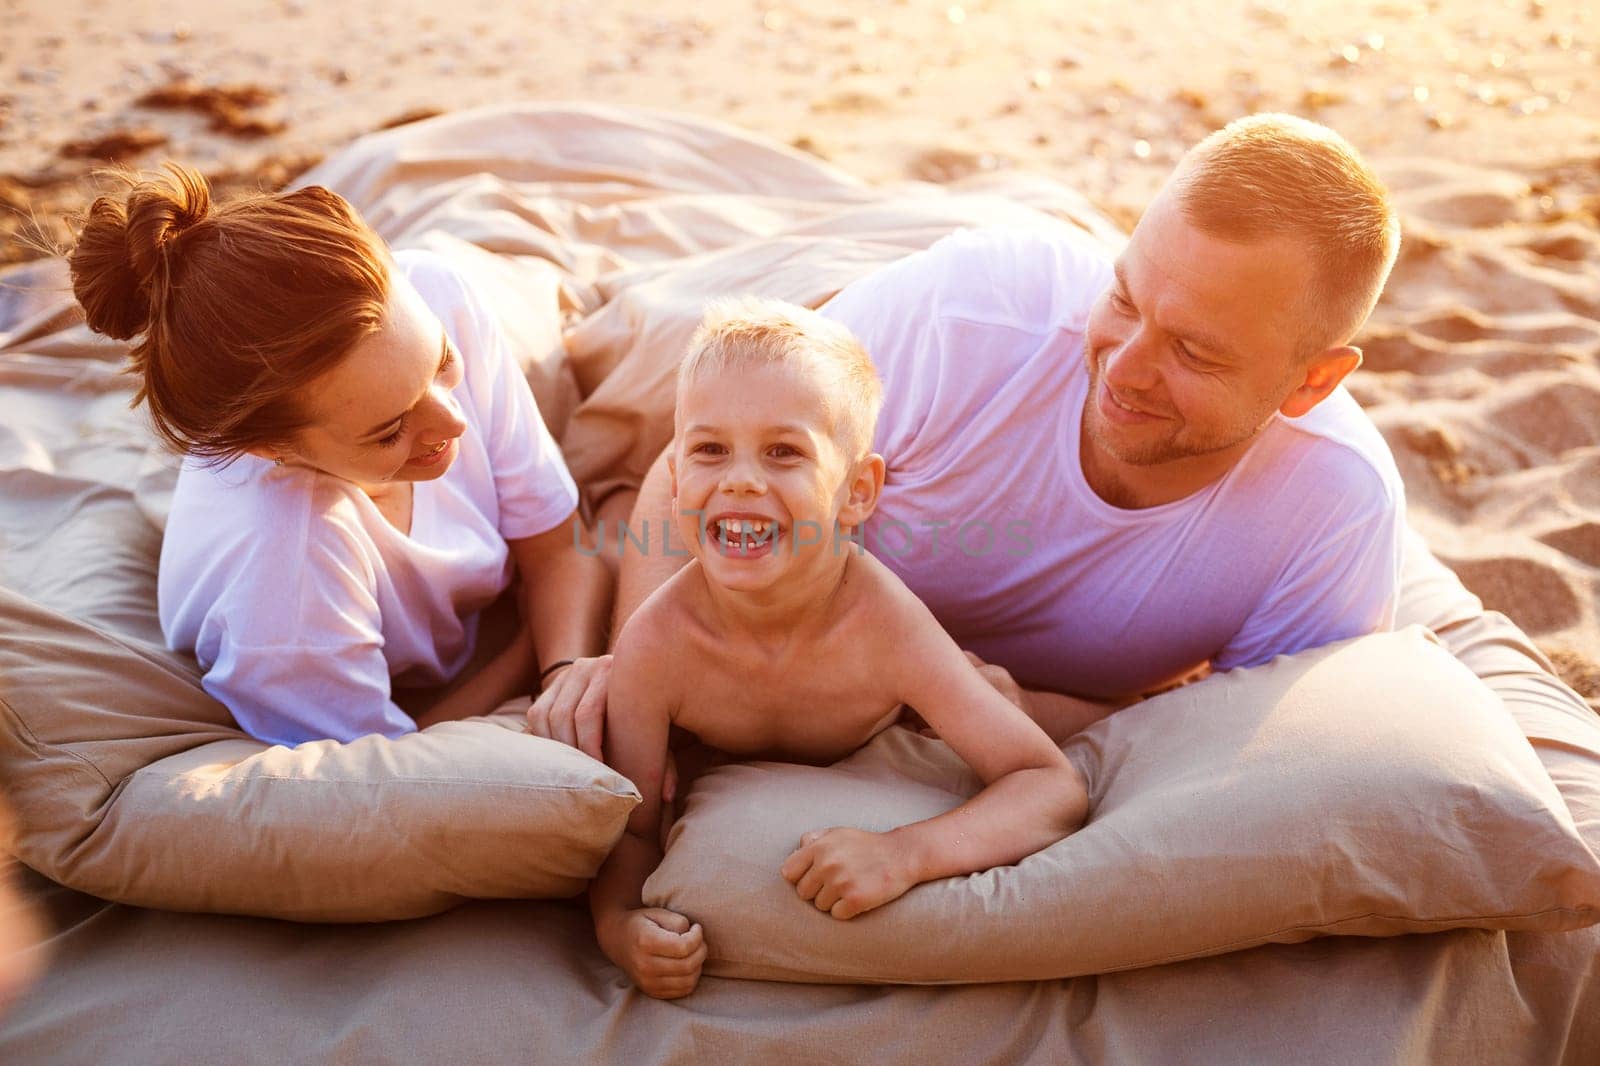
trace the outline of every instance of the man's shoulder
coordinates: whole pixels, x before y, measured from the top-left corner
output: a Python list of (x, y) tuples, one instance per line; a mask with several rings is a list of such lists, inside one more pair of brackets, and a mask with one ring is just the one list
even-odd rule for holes
[(1296, 419), (1278, 418), (1273, 422), (1269, 445), (1260, 458), (1272, 466), (1262, 473), (1297, 497), (1301, 490), (1312, 493), (1326, 505), (1318, 510), (1355, 516), (1404, 518), (1404, 487), (1396, 463), (1381, 433), (1353, 398), (1342, 387), (1307, 415)]
[(1039, 330), (1071, 324), (1080, 319), (1111, 278), (1113, 252), (1095, 238), (1066, 223), (1046, 219), (1036, 226), (993, 226), (955, 231), (926, 249), (895, 262), (850, 285), (824, 307), (824, 313), (854, 326), (854, 318), (881, 318), (886, 307), (923, 306), (938, 318)]

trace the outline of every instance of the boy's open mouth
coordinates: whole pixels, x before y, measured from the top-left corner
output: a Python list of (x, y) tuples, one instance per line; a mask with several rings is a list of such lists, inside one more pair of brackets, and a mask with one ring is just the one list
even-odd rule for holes
[(752, 559), (767, 555), (773, 551), (782, 531), (778, 523), (769, 519), (742, 517), (722, 517), (711, 522), (708, 527), (708, 541), (723, 557)]

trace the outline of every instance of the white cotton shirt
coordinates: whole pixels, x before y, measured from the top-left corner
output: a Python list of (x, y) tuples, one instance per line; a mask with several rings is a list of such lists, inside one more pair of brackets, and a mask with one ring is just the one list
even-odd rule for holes
[(1109, 698), (1149, 690), (1204, 662), (1225, 670), (1393, 626), (1404, 525), (1403, 488), (1391, 455), (1376, 428), (1342, 387), (1301, 419), (1276, 416), (1230, 473), (1186, 499), (1136, 511), (1112, 507), (1093, 492), (1082, 473), (1078, 437), (1089, 382), (1082, 349), (1091, 304), (1113, 279), (1110, 252), (1074, 228), (1052, 224), (1034, 230), (990, 229), (961, 232), (848, 286), (822, 310), (858, 335), (881, 373), (885, 398), (874, 445), (888, 466), (881, 502), (864, 529), (864, 545), (907, 582), (963, 647), (1007, 668), (1026, 686)]
[(186, 460), (180, 473), (159, 564), (159, 615), (169, 646), (195, 655), (204, 671), (203, 687), (228, 707), (243, 730), (267, 742), (289, 744), (325, 738), (343, 741), (374, 733), (397, 737), (416, 727), (391, 698), (391, 684), (428, 685), (450, 680), (472, 656), (480, 611), (508, 588), (513, 571), (507, 540), (537, 535), (562, 523), (576, 508), (577, 489), (492, 316), (445, 259), (433, 253), (399, 252), (393, 284), (411, 284), (439, 319), (463, 362), (463, 379), (453, 392), (466, 423), (455, 462), (438, 480), (415, 482), (411, 533), (400, 533), (354, 483), (292, 465), (283, 467), (246, 455), (217, 470)]

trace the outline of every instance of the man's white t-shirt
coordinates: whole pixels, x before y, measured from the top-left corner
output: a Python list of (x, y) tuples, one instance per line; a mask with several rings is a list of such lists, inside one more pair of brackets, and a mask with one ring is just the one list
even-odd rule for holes
[(1093, 492), (1081, 471), (1079, 433), (1088, 384), (1082, 344), (1090, 307), (1112, 280), (1111, 257), (1103, 247), (1071, 227), (1050, 225), (1036, 230), (990, 229), (961, 232), (846, 287), (821, 312), (851, 328), (869, 351), (883, 380), (885, 401), (873, 445), (889, 471), (879, 506), (864, 528), (864, 543), (926, 602), (957, 641), (1034, 688), (1108, 697), (1147, 691), (1204, 662), (1227, 670), (1392, 626), (1404, 529), (1403, 488), (1391, 455), (1376, 428), (1342, 387), (1303, 418), (1275, 417), (1237, 465), (1219, 481), (1179, 501), (1137, 511), (1112, 507)]
[(411, 284), (439, 319), (463, 362), (463, 379), (453, 393), (467, 424), (454, 464), (437, 480), (415, 483), (411, 533), (400, 533), (357, 486), (347, 481), (292, 465), (281, 467), (248, 455), (216, 470), (186, 461), (180, 473), (159, 564), (159, 615), (168, 644), (198, 657), (206, 690), (229, 707), (242, 728), (265, 741), (289, 744), (324, 738), (346, 741), (372, 733), (398, 737), (416, 725), (391, 699), (391, 684), (426, 685), (448, 681), (472, 656), (480, 611), (507, 589), (513, 572), (507, 541), (543, 533), (564, 521), (576, 507), (577, 489), (493, 318), (447, 261), (433, 253), (399, 252), (393, 284)]

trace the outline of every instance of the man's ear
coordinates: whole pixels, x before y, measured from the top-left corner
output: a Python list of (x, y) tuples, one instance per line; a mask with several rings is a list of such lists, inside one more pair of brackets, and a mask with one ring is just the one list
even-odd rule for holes
[(839, 513), (838, 521), (841, 525), (852, 527), (862, 525), (875, 509), (886, 477), (886, 465), (882, 456), (876, 453), (869, 453), (856, 463), (848, 484), (847, 497)]
[(1288, 418), (1299, 417), (1309, 412), (1325, 399), (1347, 376), (1361, 365), (1363, 356), (1359, 348), (1349, 345), (1330, 347), (1312, 358), (1307, 365), (1301, 382), (1289, 395), (1280, 407), (1280, 412)]

